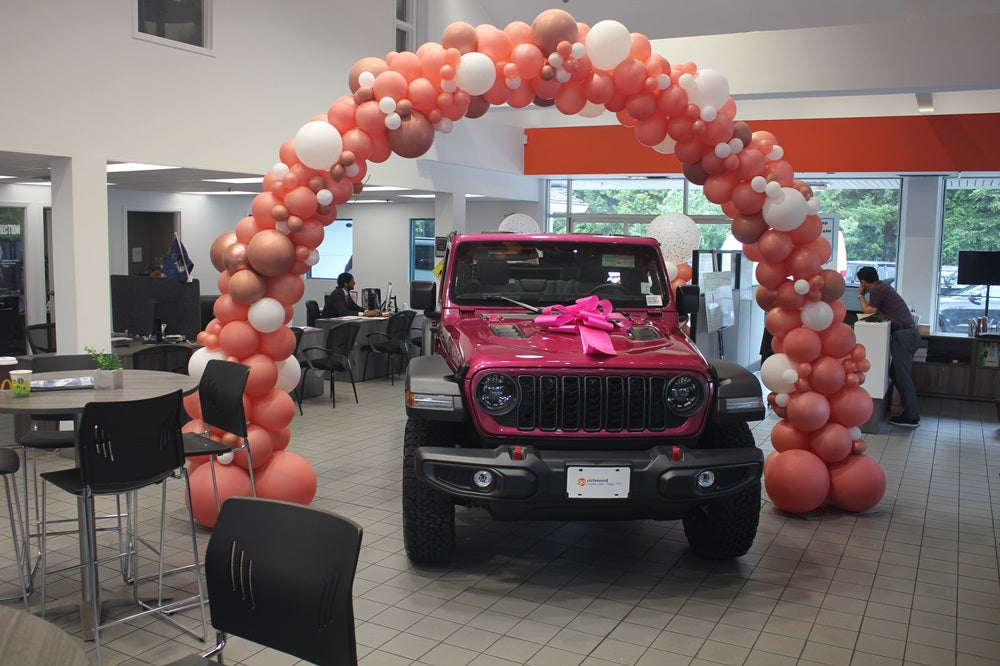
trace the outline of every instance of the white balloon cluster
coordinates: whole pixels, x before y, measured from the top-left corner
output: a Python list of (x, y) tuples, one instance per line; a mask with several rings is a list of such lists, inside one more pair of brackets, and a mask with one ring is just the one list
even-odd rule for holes
[(767, 358), (762, 364), (760, 374), (761, 380), (768, 389), (775, 393), (775, 403), (779, 406), (787, 406), (789, 399), (789, 395), (794, 389), (795, 382), (800, 378), (793, 362), (784, 353), (775, 353)]
[(684, 73), (677, 82), (686, 91), (689, 102), (696, 105), (700, 108), (700, 118), (707, 123), (715, 120), (718, 111), (726, 102), (729, 96), (730, 88), (727, 80), (720, 72), (710, 69), (701, 69), (694, 75)]
[(700, 246), (700, 233), (696, 224), (692, 218), (680, 213), (667, 213), (658, 216), (651, 221), (647, 232), (648, 236), (657, 240), (660, 244), (665, 261), (675, 264), (691, 262), (692, 253)]
[(506, 216), (501, 222), (497, 231), (504, 232), (526, 234), (537, 234), (541, 232), (538, 222), (532, 217), (523, 213), (515, 213)]

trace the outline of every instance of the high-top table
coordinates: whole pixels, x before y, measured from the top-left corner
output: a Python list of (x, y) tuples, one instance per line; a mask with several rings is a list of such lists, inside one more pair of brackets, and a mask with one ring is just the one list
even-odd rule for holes
[[(0, 391), (0, 413), (8, 413), (29, 421), (31, 414), (72, 414), (78, 418), (82, 413), (86, 404), (90, 402), (118, 402), (158, 397), (180, 389), (185, 392), (197, 388), (197, 381), (189, 376), (176, 373), (138, 370), (124, 370), (123, 387), (115, 389), (86, 389), (35, 391), (24, 397), (14, 397), (10, 390)], [(92, 599), (97, 597), (100, 610), (99, 589), (90, 590), (86, 576), (82, 576), (80, 612), (81, 624), (86, 638), (91, 639), (95, 620), (91, 615)], [(88, 551), (91, 557), (96, 558), (96, 543), (88, 543), (87, 534), (94, 534), (94, 530), (87, 530), (82, 519), (84, 513), (83, 498), (78, 498), (79, 536), (81, 562), (87, 561)], [(33, 374), (32, 379), (50, 379), (93, 375), (93, 371), (76, 370)]]

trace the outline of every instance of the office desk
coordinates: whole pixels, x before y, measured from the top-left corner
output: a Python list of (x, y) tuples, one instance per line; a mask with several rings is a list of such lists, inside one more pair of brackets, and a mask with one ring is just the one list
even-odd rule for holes
[[(36, 391), (25, 397), (18, 398), (13, 396), (11, 391), (0, 391), (0, 412), (29, 419), (31, 414), (73, 414), (78, 417), (88, 402), (118, 402), (156, 397), (181, 389), (186, 392), (197, 388), (197, 381), (189, 376), (176, 373), (136, 370), (125, 370), (122, 388), (102, 390), (90, 389), (43, 391)], [(82, 576), (80, 609), (81, 623), (86, 638), (90, 639), (95, 621), (90, 615), (91, 601), (96, 595), (100, 609), (99, 589), (90, 591), (85, 576)], [(86, 561), (88, 550), (92, 557), (96, 557), (96, 543), (87, 543), (86, 534), (91, 533), (82, 522), (83, 510), (83, 498), (78, 498), (79, 536), (81, 562)], [(87, 371), (77, 370), (34, 374), (31, 379), (43, 379), (87, 376)]]

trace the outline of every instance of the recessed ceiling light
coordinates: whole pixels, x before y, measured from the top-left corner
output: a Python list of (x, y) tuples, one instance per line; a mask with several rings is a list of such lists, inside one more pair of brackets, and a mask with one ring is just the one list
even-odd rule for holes
[(408, 191), (409, 188), (399, 187), (395, 186), (381, 185), (365, 185), (364, 190), (362, 191), (369, 192), (396, 191)]
[(14, 176), (0, 175), (0, 179), (8, 179), (15, 178)]
[(379, 199), (355, 199), (346, 203), (351, 204), (362, 204), (391, 203), (389, 200)]
[(426, 199), (435, 198), (437, 194), (404, 194), (400, 197), (422, 199)]
[(481, 198), (485, 196), (486, 195), (476, 194), (468, 194), (468, 193), (464, 196), (467, 198)]
[(51, 183), (47, 181), (25, 181), (17, 184), (21, 185), (40, 186), (47, 187), (51, 187)]
[(128, 162), (123, 163), (107, 164), (106, 169), (108, 173), (130, 172), (158, 170), (176, 169), (181, 167)]
[(235, 190), (228, 190), (224, 191), (210, 191), (196, 192), (192, 191), (184, 192), (180, 192), (180, 194), (195, 195), (220, 196), (235, 195), (255, 195), (260, 194), (259, 192)]
[(260, 184), (263, 180), (263, 176), (256, 177), (225, 178), (213, 179), (203, 179), (204, 182), (214, 182), (232, 184), (248, 184), (255, 183)]

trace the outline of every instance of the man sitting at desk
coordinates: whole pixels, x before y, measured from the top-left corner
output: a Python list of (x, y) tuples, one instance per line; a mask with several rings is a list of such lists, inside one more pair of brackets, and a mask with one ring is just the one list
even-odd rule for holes
[(337, 279), (337, 288), (325, 297), (325, 302), (320, 316), (326, 318), (363, 315), (368, 316), (380, 316), (380, 310), (365, 310), (354, 301), (350, 293), (355, 286), (355, 280), (352, 274), (346, 272), (339, 275)]

